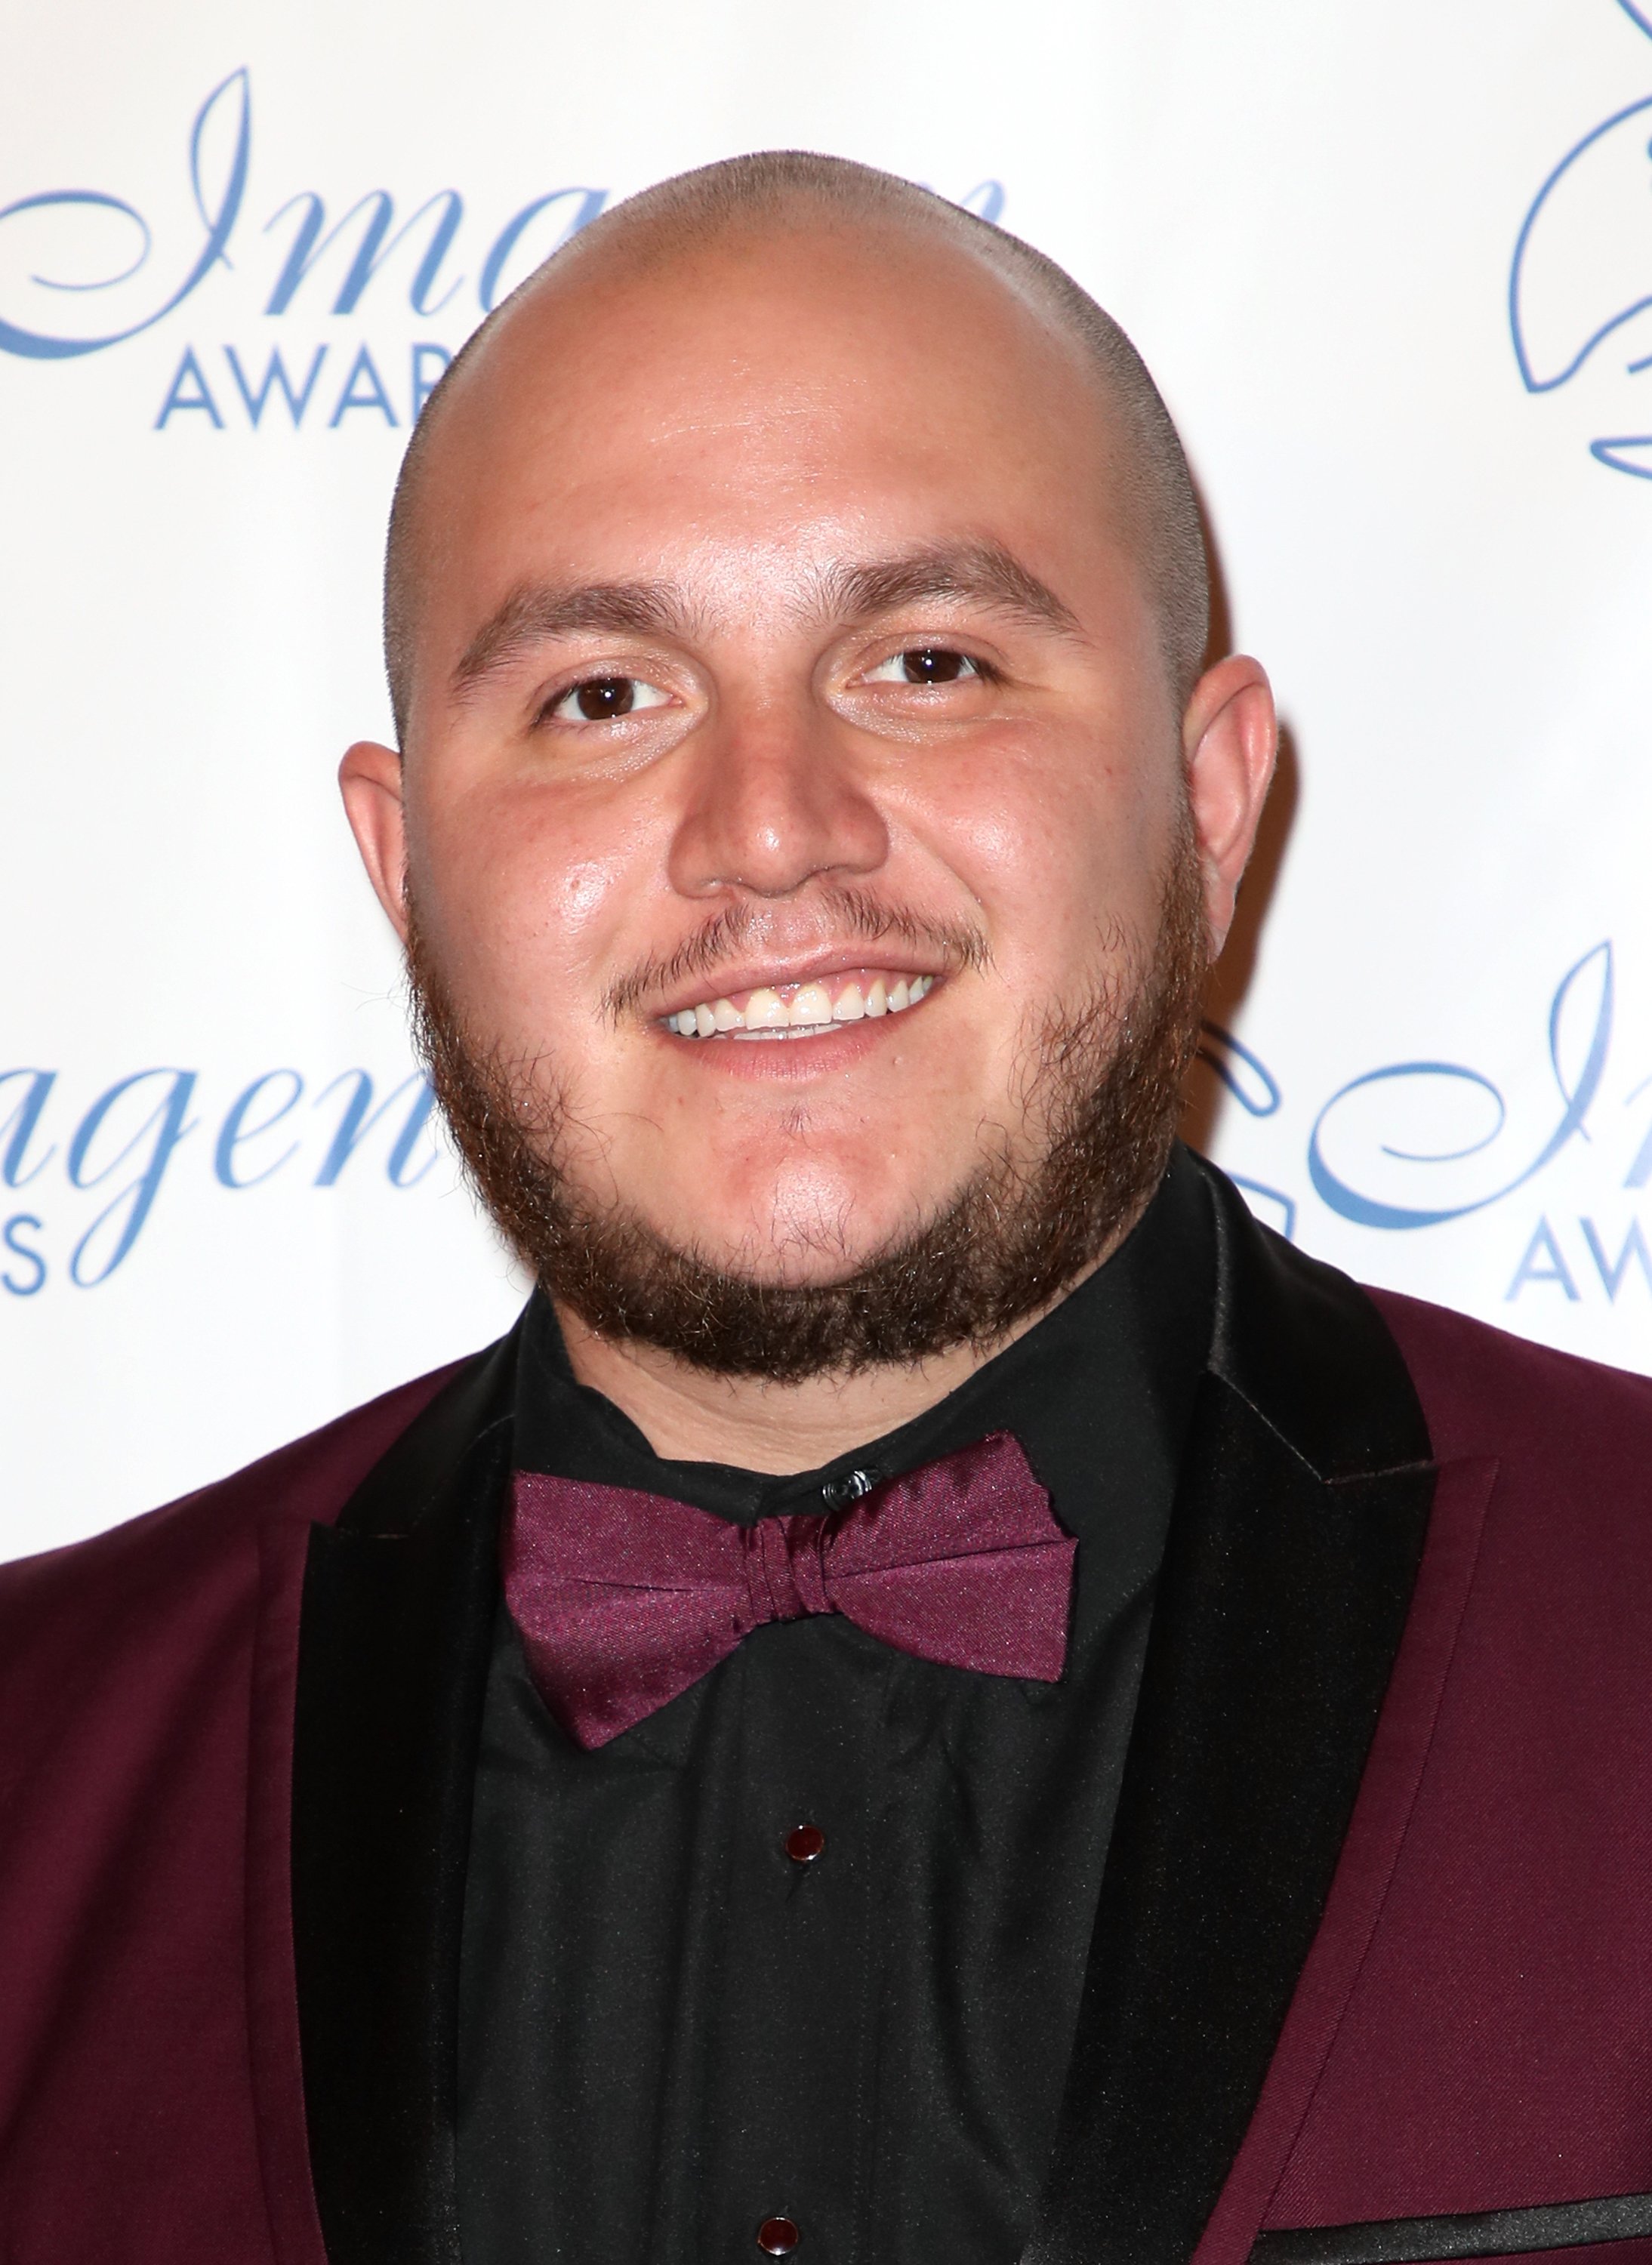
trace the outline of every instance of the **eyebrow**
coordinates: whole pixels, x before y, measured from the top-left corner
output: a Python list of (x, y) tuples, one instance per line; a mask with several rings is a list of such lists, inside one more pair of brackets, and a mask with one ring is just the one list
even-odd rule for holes
[[(1068, 637), (1082, 635), (1077, 617), (1052, 589), (1003, 546), (990, 541), (928, 546), (887, 559), (831, 566), (816, 578), (811, 598), (799, 610), (850, 624), (924, 602), (964, 601)], [(669, 583), (617, 581), (579, 586), (525, 586), (513, 592), (469, 640), (452, 673), (452, 693), (461, 698), (483, 681), (507, 668), (538, 645), (583, 633), (676, 637), (688, 642), (703, 626), (703, 613)]]
[(1003, 546), (991, 541), (929, 546), (891, 559), (833, 568), (823, 578), (823, 593), (829, 611), (848, 621), (856, 621), (928, 601), (963, 601), (979, 603), (1037, 627), (1066, 636), (1081, 635), (1079, 619), (1054, 591)]
[(581, 633), (688, 636), (694, 626), (690, 608), (671, 586), (650, 582), (612, 582), (576, 586), (528, 586), (514, 590), (469, 640), (453, 671), (452, 690), (461, 696), (484, 679), (505, 669), (537, 645)]

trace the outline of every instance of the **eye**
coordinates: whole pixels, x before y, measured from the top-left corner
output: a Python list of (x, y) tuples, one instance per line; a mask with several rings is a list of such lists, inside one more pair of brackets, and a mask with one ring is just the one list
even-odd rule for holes
[(622, 675), (599, 675), (581, 681), (564, 692), (546, 712), (556, 720), (573, 722), (602, 722), (619, 719), (638, 711), (668, 705), (669, 695), (643, 679)]
[(954, 650), (925, 646), (899, 652), (867, 673), (865, 681), (901, 683), (920, 686), (940, 686), (970, 679), (981, 679), (987, 674), (983, 666), (966, 655)]

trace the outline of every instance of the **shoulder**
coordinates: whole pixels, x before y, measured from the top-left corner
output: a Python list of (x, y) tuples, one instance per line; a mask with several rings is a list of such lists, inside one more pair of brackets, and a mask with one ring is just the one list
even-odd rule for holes
[(1425, 1412), (1437, 1460), (1474, 1456), (1562, 1463), (1582, 1479), (1591, 1466), (1626, 1465), (1652, 1480), (1652, 1379), (1542, 1346), (1444, 1307), (1387, 1291), (1368, 1290), (1405, 1359)]
[(448, 1381), (473, 1363), (456, 1363), (402, 1385), (215, 1483), (83, 1541), (0, 1566), (0, 1694), (31, 1664), (107, 1652), (134, 1636), (222, 1626), (255, 1591), (261, 1533), (270, 1529), (331, 1522), (371, 1468)]
[(1251, 1215), (1237, 1189), (1206, 1164), (1218, 1227), (1218, 1315), (1211, 1364), (1326, 1477), (1410, 1461), (1495, 1464), (1497, 1524), (1568, 1542), (1574, 1564), (1644, 1562), (1652, 1577), (1652, 1379), (1551, 1350), (1456, 1312), (1389, 1291), (1365, 1287), (1275, 1235)]

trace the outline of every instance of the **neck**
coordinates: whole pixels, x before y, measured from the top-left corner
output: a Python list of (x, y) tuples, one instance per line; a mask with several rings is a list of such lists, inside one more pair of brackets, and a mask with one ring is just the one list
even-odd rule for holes
[(919, 1364), (825, 1375), (787, 1384), (710, 1373), (642, 1341), (600, 1336), (560, 1301), (556, 1309), (572, 1371), (578, 1380), (600, 1391), (636, 1424), (662, 1460), (712, 1461), (776, 1475), (811, 1470), (905, 1424), (936, 1404), (1030, 1329), (1095, 1269), (1092, 1264), (1044, 1307), (989, 1344), (957, 1346)]

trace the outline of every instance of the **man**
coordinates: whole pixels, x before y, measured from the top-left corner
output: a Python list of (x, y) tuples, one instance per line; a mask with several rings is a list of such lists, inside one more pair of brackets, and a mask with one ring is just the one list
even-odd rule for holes
[(0, 1863), (0, 2253), (10, 2264), (713, 2260), (1364, 2265), (1652, 2238), (1645, 1512), (1652, 1388), (1352, 1284), (1277, 1242), (1173, 1135), (1204, 970), (1226, 933), (1274, 754), (1267, 680), (1248, 659), (1204, 666), (1206, 572), (1186, 465), (1153, 384), (1117, 328), (1039, 255), (905, 184), (833, 160), (743, 158), (655, 189), (587, 229), (482, 329), (431, 403), (404, 469), (389, 545), (386, 630), (401, 748), (353, 747), (342, 784), (368, 873), (406, 944), (426, 1058), (476, 1183), (541, 1285), (510, 1337), (164, 1512), (0, 1577), (5, 1850)]

